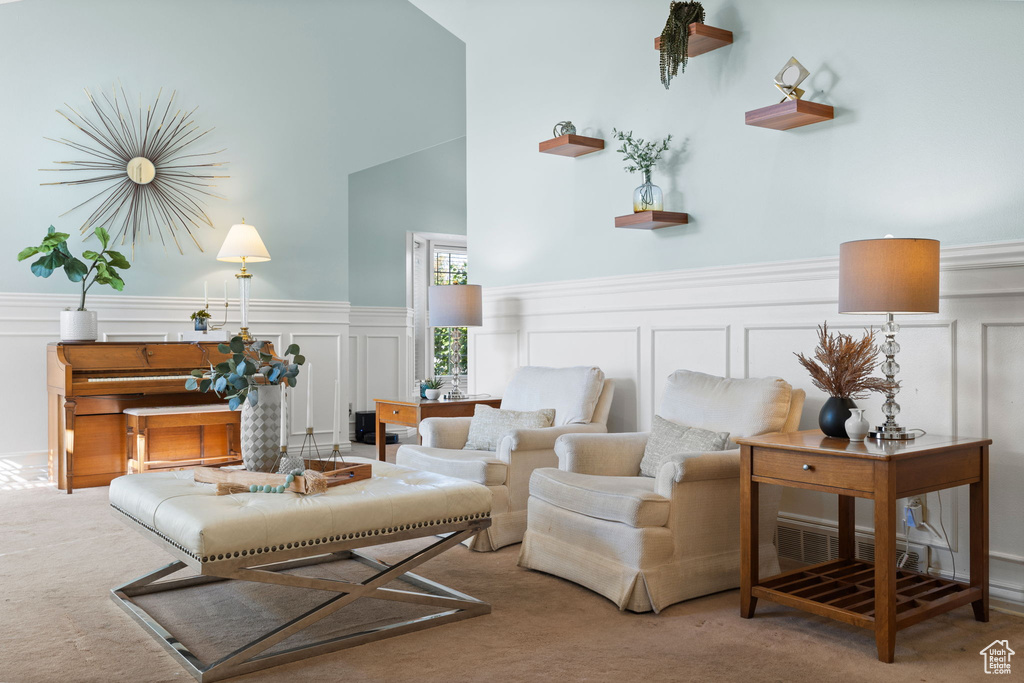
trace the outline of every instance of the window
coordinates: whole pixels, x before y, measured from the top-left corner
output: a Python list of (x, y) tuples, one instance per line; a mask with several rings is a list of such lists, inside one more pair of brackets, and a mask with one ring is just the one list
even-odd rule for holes
[[(414, 366), (416, 378), (420, 380), (429, 377), (448, 377), (452, 374), (449, 365), (449, 356), (452, 332), (451, 328), (430, 328), (429, 323), (428, 300), (427, 292), (429, 285), (467, 284), (467, 259), (466, 240), (464, 236), (426, 233), (409, 233), (408, 248), (408, 295), (409, 307), (413, 309), (414, 342), (415, 354)], [(460, 374), (466, 374), (467, 358), (466, 331), (463, 327), (461, 336), (462, 342), (462, 359)]]
[[(448, 246), (433, 248), (433, 277), (432, 284), (441, 285), (467, 284), (467, 255), (464, 247), (458, 250)], [(453, 375), (453, 369), (450, 365), (450, 355), (452, 340), (452, 328), (433, 328), (433, 373), (435, 377)], [(458, 372), (464, 376), (467, 372), (467, 328), (461, 328), (461, 363)]]

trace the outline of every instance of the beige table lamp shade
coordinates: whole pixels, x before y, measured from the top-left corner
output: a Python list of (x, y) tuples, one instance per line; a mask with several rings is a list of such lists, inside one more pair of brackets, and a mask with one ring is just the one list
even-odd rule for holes
[(217, 260), (228, 262), (263, 262), (271, 260), (269, 253), (255, 227), (244, 222), (232, 226), (217, 256)]
[(470, 285), (438, 285), (430, 286), (428, 292), (429, 324), (434, 327), (465, 327), (482, 325), (482, 287), (478, 285)]
[(939, 241), (930, 239), (885, 238), (847, 242), (840, 245), (839, 313), (878, 314), (938, 313), (939, 309)]

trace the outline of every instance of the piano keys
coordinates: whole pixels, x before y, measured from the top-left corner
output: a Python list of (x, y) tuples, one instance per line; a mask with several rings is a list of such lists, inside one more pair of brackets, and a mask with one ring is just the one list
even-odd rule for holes
[(59, 488), (70, 492), (76, 487), (102, 486), (127, 472), (125, 408), (207, 404), (224, 401), (212, 392), (202, 393), (185, 390), (185, 383), (193, 370), (221, 362), (230, 357), (217, 351), (217, 342), (53, 342), (48, 345), (47, 358), (49, 475)]

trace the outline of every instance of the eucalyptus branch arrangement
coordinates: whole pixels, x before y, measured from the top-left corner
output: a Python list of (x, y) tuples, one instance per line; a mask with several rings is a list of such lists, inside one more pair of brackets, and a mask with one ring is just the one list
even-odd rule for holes
[(646, 180), (663, 153), (667, 151), (672, 138), (671, 134), (659, 143), (654, 141), (648, 142), (640, 138), (634, 138), (631, 131), (621, 131), (613, 128), (613, 137), (623, 143), (616, 151), (620, 153), (628, 164), (624, 167), (627, 172), (642, 172)]
[(671, 80), (681, 70), (685, 71), (687, 61), (689, 26), (694, 23), (705, 23), (705, 10), (700, 2), (672, 2), (668, 19), (660, 37), (660, 80), (667, 90)]
[(63, 268), (66, 275), (71, 282), (81, 283), (81, 295), (78, 311), (84, 311), (87, 292), (96, 284), (108, 285), (117, 291), (124, 291), (124, 282), (117, 268), (128, 269), (131, 265), (125, 256), (118, 252), (107, 248), (110, 240), (107, 230), (101, 227), (95, 227), (93, 233), (98, 239), (102, 247), (100, 251), (84, 250), (82, 258), (92, 263), (88, 266), (81, 260), (72, 255), (67, 246), (68, 233), (57, 232), (51, 224), (45, 237), (39, 246), (25, 248), (18, 255), (18, 262), (23, 261), (37, 254), (43, 255), (31, 264), (31, 271), (38, 277), (47, 278), (58, 269)]
[(800, 363), (810, 374), (814, 386), (832, 397), (859, 399), (865, 398), (870, 391), (883, 393), (900, 385), (878, 376), (872, 376), (879, 363), (879, 346), (875, 344), (875, 330), (866, 330), (863, 338), (855, 341), (851, 335), (840, 333), (829, 334), (826, 322), (818, 327), (818, 343), (813, 358), (807, 358), (801, 353), (795, 353)]
[(211, 363), (209, 369), (194, 369), (186, 382), (185, 389), (205, 392), (212, 390), (219, 396), (228, 398), (230, 408), (235, 411), (246, 401), (252, 406), (257, 406), (260, 387), (285, 383), (292, 387), (296, 386), (299, 367), (306, 362), (297, 344), (290, 344), (284, 356), (292, 356), (292, 360), (277, 359), (265, 350), (269, 342), (253, 340), (247, 343), (239, 336), (234, 336), (228, 344), (218, 344), (218, 352), (232, 355), (229, 359), (215, 365)]

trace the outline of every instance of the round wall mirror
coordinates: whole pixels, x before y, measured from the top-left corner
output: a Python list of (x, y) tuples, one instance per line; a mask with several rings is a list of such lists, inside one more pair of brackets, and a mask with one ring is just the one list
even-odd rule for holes
[(155, 165), (148, 159), (144, 157), (134, 157), (127, 163), (127, 176), (135, 183), (141, 185), (148, 184), (154, 180), (156, 173)]

